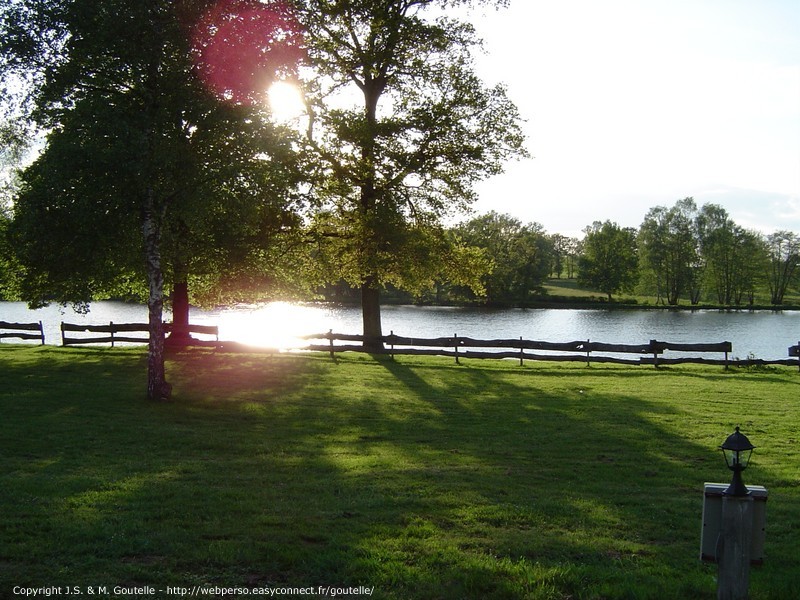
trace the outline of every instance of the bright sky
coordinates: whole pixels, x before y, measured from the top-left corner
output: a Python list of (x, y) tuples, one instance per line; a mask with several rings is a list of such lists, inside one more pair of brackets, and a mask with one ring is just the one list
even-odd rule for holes
[(526, 121), (531, 159), (509, 165), (506, 173), (482, 184), (477, 210), (506, 212), (525, 222), (538, 221), (549, 232), (580, 236), (583, 228), (596, 220), (610, 219), (624, 226), (638, 227), (649, 208), (659, 205), (671, 206), (679, 199), (692, 195), (699, 205), (710, 202), (722, 205), (739, 225), (768, 232), (785, 228), (800, 233), (800, 2), (796, 0), (513, 0), (507, 10), (475, 9), (471, 18), (485, 42), (488, 55), (479, 59), (479, 69), (487, 83), (504, 82)]

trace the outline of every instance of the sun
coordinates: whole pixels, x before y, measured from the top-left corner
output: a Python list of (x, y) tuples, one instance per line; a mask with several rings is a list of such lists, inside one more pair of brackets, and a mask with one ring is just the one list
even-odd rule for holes
[(277, 81), (271, 85), (268, 91), (268, 100), (271, 113), (274, 120), (278, 122), (284, 122), (293, 120), (303, 115), (306, 111), (305, 105), (301, 91), (296, 85), (286, 81)]

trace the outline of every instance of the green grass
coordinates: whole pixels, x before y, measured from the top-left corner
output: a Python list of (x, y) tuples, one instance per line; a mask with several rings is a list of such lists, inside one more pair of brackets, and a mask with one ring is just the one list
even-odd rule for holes
[(0, 597), (9, 596), (14, 586), (240, 586), (373, 586), (376, 598), (636, 598), (715, 598), (715, 568), (698, 561), (703, 482), (729, 480), (718, 446), (737, 424), (758, 448), (744, 479), (768, 487), (766, 564), (752, 571), (750, 589), (753, 600), (792, 598), (800, 584), (797, 543), (800, 526), (799, 374), (791, 368), (728, 372), (712, 367), (649, 368), (479, 361), (399, 357), (396, 361), (347, 354), (335, 362), (322, 355), (229, 355), (197, 350), (172, 356), (167, 364), (175, 400), (160, 405), (144, 402), (145, 358), (141, 350), (35, 348), (0, 346)]
[[(549, 278), (543, 286), (547, 296), (561, 301), (574, 302), (606, 302), (607, 297), (605, 293), (579, 286), (576, 279), (563, 278)], [(617, 294), (612, 295), (612, 302), (642, 306), (659, 306), (667, 301), (659, 300), (657, 296), (632, 293)], [(761, 289), (755, 294), (754, 306), (765, 307), (770, 307), (771, 298), (768, 289)], [(784, 299), (784, 308), (789, 309), (796, 309), (800, 304), (800, 296), (795, 290), (789, 290)], [(708, 307), (719, 306), (712, 297), (704, 297), (699, 306)], [(681, 297), (677, 306), (689, 308), (693, 306), (688, 298)], [(741, 308), (748, 308), (748, 301), (744, 298)]]
[(588, 299), (600, 297), (605, 297), (603, 293), (579, 287), (575, 279), (559, 279), (554, 278), (546, 280), (547, 282), (543, 287), (546, 291), (548, 295), (569, 298), (583, 298)]

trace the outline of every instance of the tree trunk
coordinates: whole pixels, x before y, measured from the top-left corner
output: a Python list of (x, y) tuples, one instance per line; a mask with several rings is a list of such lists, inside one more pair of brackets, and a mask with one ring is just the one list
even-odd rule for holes
[(375, 278), (371, 276), (366, 278), (365, 282), (361, 285), (361, 295), (363, 330), (364, 340), (363, 344), (366, 349), (375, 350), (383, 350), (380, 304), (380, 292), (375, 282)]
[(163, 274), (161, 266), (160, 245), (160, 226), (155, 210), (154, 191), (149, 187), (143, 214), (143, 228), (147, 277), (149, 290), (148, 305), (149, 329), (148, 366), (147, 399), (154, 401), (168, 400), (171, 394), (171, 385), (166, 382), (164, 359), (164, 349), (165, 341), (163, 319)]
[(378, 199), (376, 191), (376, 174), (375, 149), (378, 134), (377, 119), (377, 105), (386, 84), (385, 78), (381, 76), (376, 77), (365, 75), (362, 91), (364, 95), (364, 114), (366, 121), (366, 133), (361, 145), (361, 159), (365, 172), (365, 177), (360, 186), (360, 206), (361, 216), (367, 226), (367, 239), (363, 240), (368, 258), (366, 272), (361, 285), (361, 296), (363, 331), (364, 340), (363, 345), (365, 349), (378, 351), (383, 349), (380, 307), (380, 291), (372, 262), (376, 257), (381, 244), (379, 231), (375, 228), (380, 227), (376, 214)]
[(169, 343), (172, 345), (181, 345), (186, 344), (191, 337), (189, 330), (189, 309), (188, 284), (184, 277), (182, 281), (177, 281), (173, 284), (172, 297), (172, 330), (169, 337)]

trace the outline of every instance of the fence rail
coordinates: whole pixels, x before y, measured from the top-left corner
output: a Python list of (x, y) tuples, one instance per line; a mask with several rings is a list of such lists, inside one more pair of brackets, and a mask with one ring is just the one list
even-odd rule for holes
[[(434, 355), (452, 357), (457, 363), (462, 359), (518, 359), (521, 365), (528, 361), (584, 362), (588, 365), (592, 363), (608, 363), (632, 365), (651, 365), (655, 366), (693, 363), (728, 366), (747, 366), (776, 364), (800, 367), (800, 359), (765, 360), (759, 359), (731, 359), (732, 343), (727, 341), (715, 343), (676, 343), (654, 340), (641, 344), (617, 344), (579, 340), (562, 343), (522, 339), (504, 339), (484, 340), (454, 335), (450, 337), (424, 338), (398, 336), (393, 333), (381, 338), (382, 348), (372, 349), (359, 345), (334, 342), (364, 342), (364, 336), (331, 332), (303, 336), (308, 341), (327, 340), (326, 344), (309, 344), (304, 350), (329, 352), (332, 357), (339, 352), (363, 352), (394, 355)], [(712, 358), (693, 356), (665, 357), (663, 353), (667, 352), (722, 353), (722, 358)], [(789, 348), (789, 356), (800, 356), (800, 344)], [(637, 358), (614, 355), (639, 354)], [(546, 353), (534, 353), (530, 351), (541, 351)], [(557, 351), (564, 354), (551, 354)]]
[[(431, 355), (451, 357), (458, 363), (460, 359), (516, 359), (522, 364), (527, 361), (584, 362), (588, 365), (592, 363), (611, 363), (633, 365), (672, 365), (688, 363), (729, 366), (750, 366), (771, 365), (800, 366), (800, 344), (788, 347), (788, 359), (767, 360), (750, 357), (746, 359), (731, 359), (732, 342), (704, 343), (676, 343), (653, 340), (640, 344), (617, 344), (579, 340), (567, 342), (554, 342), (531, 340), (520, 338), (485, 340), (455, 335), (435, 338), (408, 337), (391, 334), (380, 338), (381, 346), (377, 348), (364, 347), (364, 335), (329, 332), (306, 335), (300, 338), (310, 342), (325, 340), (325, 344), (311, 343), (296, 350), (328, 352), (332, 357), (341, 352), (357, 352), (394, 355)], [(145, 323), (110, 323), (106, 325), (89, 325), (61, 322), (62, 342), (63, 346), (104, 343), (148, 343), (149, 325)], [(0, 339), (11, 338), (45, 341), (43, 323), (11, 323), (0, 320)], [(218, 325), (189, 325), (186, 332), (214, 336), (214, 340), (189, 339), (189, 344), (224, 348), (233, 351), (253, 349), (233, 342), (220, 342)], [(723, 358), (712, 358), (693, 356), (664, 356), (664, 352), (721, 353)], [(68, 336), (69, 333), (99, 333), (108, 335), (85, 337)], [(173, 324), (164, 323), (165, 332), (172, 332)], [(144, 336), (124, 335), (143, 332)], [(630, 358), (622, 356), (627, 354), (640, 356)]]
[[(62, 346), (99, 343), (109, 343), (113, 346), (117, 343), (122, 342), (147, 344), (149, 340), (149, 325), (145, 323), (116, 324), (111, 322), (107, 325), (97, 325), (75, 324), (61, 322)], [(185, 330), (189, 333), (195, 333), (215, 336), (215, 341), (210, 343), (215, 344), (219, 342), (218, 325), (189, 325)], [(68, 337), (67, 332), (78, 333), (105, 333), (109, 335), (98, 337)], [(145, 337), (138, 336), (118, 335), (122, 333), (146, 333)], [(170, 333), (174, 326), (169, 323), (164, 323), (165, 332)], [(195, 340), (191, 343), (205, 344), (203, 340)]]
[[(15, 323), (0, 321), (0, 340), (10, 338), (14, 338), (26, 340), (40, 340), (41, 344), (45, 345), (45, 336), (42, 321), (35, 323)], [(28, 332), (37, 332), (35, 333), (26, 333)]]

